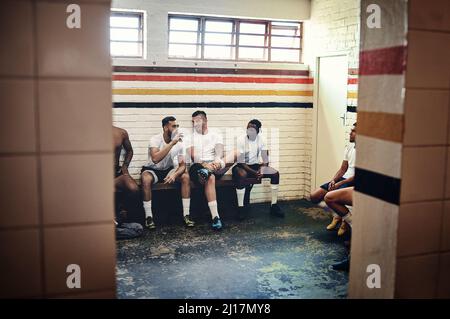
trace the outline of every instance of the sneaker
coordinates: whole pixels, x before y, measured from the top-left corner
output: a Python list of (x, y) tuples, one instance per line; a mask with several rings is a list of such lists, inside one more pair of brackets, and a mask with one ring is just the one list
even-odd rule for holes
[(246, 219), (247, 215), (247, 209), (244, 205), (243, 207), (238, 207), (238, 214), (237, 216), (238, 220), (242, 220), (241, 221)]
[(184, 218), (184, 222), (187, 227), (194, 227), (195, 224), (194, 221), (191, 220), (189, 215), (185, 215)]
[(274, 216), (282, 218), (284, 217), (284, 213), (283, 213), (278, 205), (279, 204), (273, 204), (272, 206), (271, 204), (270, 213), (273, 217)]
[(149, 217), (146, 217), (145, 223), (145, 227), (149, 229), (155, 229), (156, 227), (152, 217), (151, 216), (147, 216)]
[(222, 229), (222, 223), (219, 217), (215, 216), (217, 217), (214, 217), (212, 225), (213, 229), (218, 230)]
[(326, 228), (327, 230), (331, 230), (330, 231), (335, 229), (339, 223), (340, 222), (342, 221), (342, 218), (337, 216), (334, 216), (332, 221)]
[(347, 271), (348, 273), (350, 266), (350, 261), (349, 257), (346, 257), (345, 259), (340, 262), (331, 265), (331, 266), (333, 270), (342, 271)]
[(339, 236), (343, 236), (347, 231), (349, 227), (347, 223), (344, 221), (342, 221), (337, 234)]

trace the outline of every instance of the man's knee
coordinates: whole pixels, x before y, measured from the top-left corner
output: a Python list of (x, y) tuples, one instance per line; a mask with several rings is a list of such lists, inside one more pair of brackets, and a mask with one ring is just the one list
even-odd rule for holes
[(322, 195), (321, 197), (322, 191), (321, 193), (320, 189), (315, 191), (310, 194), (310, 201), (315, 204), (316, 204), (320, 203), (323, 199)]
[(137, 184), (133, 181), (133, 182), (128, 183), (128, 190), (132, 193), (137, 193), (139, 192), (139, 188)]
[(142, 175), (142, 187), (146, 189), (151, 188), (154, 179), (152, 175), (152, 174), (144, 172)]
[(324, 201), (328, 204), (335, 202), (336, 198), (335, 194), (332, 193), (334, 192), (328, 192), (324, 197)]
[(190, 177), (188, 173), (186, 172), (185, 172), (181, 175), (180, 180), (182, 184), (189, 184), (190, 182)]
[(211, 174), (206, 182), (207, 185), (215, 185), (215, 182), (216, 178), (214, 174)]

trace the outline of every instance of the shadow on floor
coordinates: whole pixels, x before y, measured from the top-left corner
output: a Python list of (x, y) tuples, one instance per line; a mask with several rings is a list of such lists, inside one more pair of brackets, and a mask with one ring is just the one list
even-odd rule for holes
[(329, 214), (306, 201), (280, 202), (280, 206), (287, 215), (283, 220), (268, 215), (269, 204), (254, 204), (248, 220), (241, 222), (230, 220), (224, 220), (225, 228), (220, 232), (211, 231), (210, 224), (198, 224), (194, 229), (187, 229), (182, 226), (168, 226), (160, 227), (154, 231), (146, 231), (144, 236), (133, 240), (119, 241), (117, 245), (117, 297), (122, 298), (294, 298), (345, 298), (347, 294), (348, 273), (329, 270), (331, 264), (344, 258), (346, 254), (342, 241), (334, 232), (325, 231), (325, 227), (330, 220)]

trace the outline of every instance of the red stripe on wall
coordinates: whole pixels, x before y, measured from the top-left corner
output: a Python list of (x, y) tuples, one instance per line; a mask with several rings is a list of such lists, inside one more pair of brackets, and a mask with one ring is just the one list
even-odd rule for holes
[(301, 84), (312, 84), (314, 79), (310, 78), (267, 78), (245, 77), (223, 77), (209, 76), (211, 77), (203, 76), (169, 76), (147, 75), (113, 75), (113, 80), (118, 81), (155, 81), (182, 82), (217, 82), (240, 83), (278, 83)]
[(360, 63), (359, 74), (364, 75), (401, 74), (405, 71), (406, 63), (406, 53), (407, 51), (405, 46), (396, 46), (398, 47), (393, 47), (373, 50), (363, 51), (360, 52)]
[(348, 80), (348, 84), (358, 84), (358, 79), (356, 78), (349, 78)]
[(359, 71), (358, 68), (349, 68), (349, 71), (348, 69), (349, 73), (347, 74), (352, 75), (358, 75)]

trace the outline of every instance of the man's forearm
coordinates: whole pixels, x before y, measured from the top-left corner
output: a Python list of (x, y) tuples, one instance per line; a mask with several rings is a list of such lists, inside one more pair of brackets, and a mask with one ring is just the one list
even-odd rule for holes
[(163, 159), (168, 155), (170, 151), (173, 146), (170, 142), (169, 144), (165, 146), (157, 152), (152, 156), (152, 161), (156, 163), (161, 161)]
[(346, 173), (341, 170), (339, 170), (335, 175), (332, 180), (335, 182), (336, 182)]
[(175, 174), (176, 177), (179, 177), (180, 176), (185, 172), (186, 168), (185, 164), (181, 164), (183, 165), (179, 165), (176, 170), (174, 174)]

